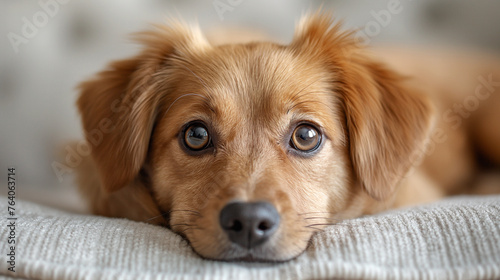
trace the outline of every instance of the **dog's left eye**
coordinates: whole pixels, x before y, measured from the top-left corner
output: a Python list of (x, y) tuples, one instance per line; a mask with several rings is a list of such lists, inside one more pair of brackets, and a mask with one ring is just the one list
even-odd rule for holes
[(307, 124), (303, 124), (296, 127), (292, 134), (290, 142), (295, 149), (304, 152), (311, 152), (315, 150), (320, 146), (321, 142), (321, 135), (317, 129), (311, 125)]
[(207, 128), (203, 124), (199, 123), (195, 123), (190, 125), (185, 131), (184, 136), (184, 142), (186, 147), (194, 151), (199, 151), (209, 146), (210, 142), (210, 137)]

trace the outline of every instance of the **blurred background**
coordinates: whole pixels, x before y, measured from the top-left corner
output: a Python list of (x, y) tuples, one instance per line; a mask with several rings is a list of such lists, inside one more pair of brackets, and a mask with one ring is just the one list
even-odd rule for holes
[(17, 198), (28, 200), (72, 211), (82, 211), (83, 205), (78, 196), (70, 173), (59, 180), (51, 166), (58, 160), (57, 151), (69, 140), (82, 139), (80, 120), (75, 107), (78, 92), (74, 89), (77, 84), (105, 66), (111, 60), (126, 57), (138, 51), (138, 46), (128, 40), (127, 34), (148, 28), (148, 24), (161, 22), (170, 17), (181, 17), (190, 22), (198, 21), (203, 30), (212, 30), (223, 26), (242, 27), (265, 31), (275, 41), (286, 43), (292, 39), (295, 24), (304, 12), (322, 7), (333, 11), (337, 18), (343, 19), (347, 28), (358, 28), (360, 36), (374, 45), (381, 44), (463, 48), (500, 53), (500, 1), (490, 0), (442, 0), (438, 1), (384, 0), (342, 1), (264, 0), (93, 0), (0, 0), (0, 142), (0, 194), (5, 195), (7, 191), (7, 168), (12, 166), (17, 168)]

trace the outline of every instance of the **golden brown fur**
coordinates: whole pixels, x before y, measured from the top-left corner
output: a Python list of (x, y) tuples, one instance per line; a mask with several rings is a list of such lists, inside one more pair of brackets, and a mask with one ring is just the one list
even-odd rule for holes
[[(452, 129), (438, 117), (453, 103), (467, 96), (467, 85), (455, 83), (457, 69), (449, 69), (447, 63), (458, 63), (452, 58), (440, 66), (433, 66), (412, 58), (413, 53), (390, 56), (395, 52), (370, 54), (326, 15), (317, 14), (302, 20), (290, 45), (255, 43), (217, 45), (206, 41), (198, 30), (178, 24), (159, 26), (156, 30), (139, 35), (138, 39), (146, 48), (133, 58), (112, 63), (109, 68), (81, 85), (81, 95), (78, 102), (88, 143), (92, 149), (92, 157), (82, 165), (78, 174), (80, 188), (95, 214), (126, 218), (167, 226), (187, 238), (195, 251), (205, 258), (230, 260), (241, 259), (277, 261), (290, 259), (304, 251), (313, 233), (338, 220), (376, 212), (387, 208), (434, 200), (456, 190), (475, 176), (476, 169), (472, 141), (492, 162), (500, 163), (500, 138), (498, 90), (491, 94), (491, 103), (457, 129)], [(282, 221), (277, 231), (265, 245), (248, 251), (231, 243), (219, 227), (218, 216), (223, 206), (232, 200), (249, 201), (268, 201), (278, 209)], [(181, 147), (179, 137), (185, 124), (195, 120), (204, 121), (213, 136), (214, 146), (210, 153), (191, 155)], [(324, 136), (322, 146), (312, 155), (299, 154), (289, 147), (291, 129), (303, 121), (316, 125)], [(464, 69), (460, 82), (473, 73), (473, 79), (483, 72), (498, 75), (500, 62), (482, 69), (479, 61), (476, 69)], [(432, 137), (439, 126), (448, 137), (446, 143), (434, 141)], [(428, 73), (439, 70), (432, 67), (441, 67), (439, 76)], [(433, 70), (410, 67), (420, 64)], [(468, 137), (472, 127), (474, 138)], [(439, 147), (428, 150), (436, 142)], [(424, 164), (413, 170), (425, 158)], [(497, 126), (481, 126), (489, 123)]]

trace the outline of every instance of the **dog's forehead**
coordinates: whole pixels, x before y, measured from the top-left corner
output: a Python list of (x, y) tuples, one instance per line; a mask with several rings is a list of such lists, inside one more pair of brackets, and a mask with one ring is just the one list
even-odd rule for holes
[(283, 134), (294, 121), (312, 121), (324, 128), (326, 132), (338, 133), (338, 122), (336, 108), (338, 108), (332, 89), (332, 76), (319, 61), (303, 57), (286, 47), (263, 43), (241, 45), (232, 45), (217, 47), (206, 53), (180, 58), (174, 62), (175, 67), (172, 71), (176, 74), (177, 92), (169, 98), (167, 109), (174, 103), (172, 110), (177, 109), (179, 113), (175, 116), (176, 124), (172, 127), (178, 127), (189, 121), (199, 119), (222, 126), (228, 134), (237, 133), (241, 135), (244, 129), (251, 134), (257, 129), (261, 132), (267, 131), (272, 135)]
[(199, 93), (205, 95), (214, 105), (223, 104), (227, 107), (236, 107), (240, 113), (267, 113), (287, 111), (300, 101), (310, 100), (316, 102), (322, 99), (326, 102), (330, 98), (331, 86), (331, 78), (320, 62), (298, 55), (286, 47), (267, 43), (254, 43), (242, 45), (230, 45), (217, 47), (209, 52), (192, 59), (188, 65), (184, 65), (184, 79), (193, 84), (197, 84)]

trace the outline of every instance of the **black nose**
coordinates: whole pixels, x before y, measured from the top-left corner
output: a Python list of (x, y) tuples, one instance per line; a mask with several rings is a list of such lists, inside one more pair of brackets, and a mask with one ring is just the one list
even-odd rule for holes
[(280, 216), (274, 206), (266, 202), (255, 202), (251, 203), (235, 202), (226, 205), (220, 212), (220, 224), (222, 228), (227, 234), (231, 241), (245, 248), (251, 249), (267, 241), (278, 228), (280, 220)]

